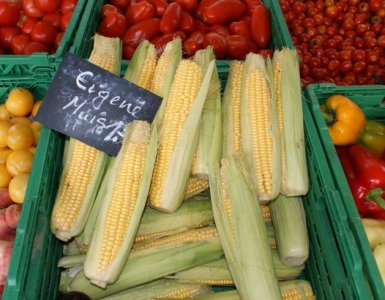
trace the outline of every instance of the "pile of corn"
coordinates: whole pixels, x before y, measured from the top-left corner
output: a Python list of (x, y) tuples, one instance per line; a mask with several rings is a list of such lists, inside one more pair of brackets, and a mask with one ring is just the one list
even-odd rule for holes
[[(71, 137), (66, 144), (61, 181), (51, 220), (52, 233), (66, 243), (58, 266), (62, 268), (60, 292), (81, 292), (94, 299), (315, 299), (310, 283), (299, 279), (308, 256), (308, 239), (305, 216), (301, 196), (307, 193), (308, 187), (298, 64), (296, 51), (287, 49), (276, 51), (272, 60), (250, 53), (244, 61), (232, 61), (223, 95), (212, 48), (198, 51), (193, 59), (182, 59), (181, 41), (176, 39), (167, 45), (159, 57), (153, 45), (144, 40), (138, 47), (125, 74), (124, 78), (162, 97), (163, 101), (153, 122), (135, 121), (127, 125), (121, 149), (117, 157), (111, 157)], [(89, 61), (119, 76), (121, 56), (119, 40), (96, 35)], [(214, 292), (216, 286), (231, 286), (224, 292)]]

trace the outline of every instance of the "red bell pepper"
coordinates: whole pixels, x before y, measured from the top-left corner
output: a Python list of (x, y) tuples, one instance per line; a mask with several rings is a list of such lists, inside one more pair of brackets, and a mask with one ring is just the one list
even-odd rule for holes
[(374, 218), (385, 219), (385, 202), (384, 198), (385, 182), (385, 161), (379, 158), (366, 148), (358, 144), (345, 147), (336, 147), (339, 157), (356, 205), (361, 217), (368, 217), (369, 214)]

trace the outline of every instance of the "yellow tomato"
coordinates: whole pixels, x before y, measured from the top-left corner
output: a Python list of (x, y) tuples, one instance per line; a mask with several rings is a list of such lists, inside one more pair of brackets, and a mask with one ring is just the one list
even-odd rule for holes
[(0, 120), (0, 147), (4, 147), (7, 146), (7, 141), (8, 131), (11, 126), (11, 123), (7, 120)]
[(33, 117), (35, 117), (41, 105), (42, 101), (43, 100), (39, 100), (35, 102), (31, 113)]
[(10, 120), (10, 122), (11, 124), (22, 123), (27, 125), (31, 125), (32, 124), (32, 120), (30, 118), (26, 117), (12, 117)]
[(17, 203), (22, 204), (24, 200), (25, 194), (27, 187), (29, 178), (29, 174), (21, 174), (12, 178), (8, 186), (10, 197), (13, 201)]
[(26, 125), (22, 123), (16, 123), (11, 126), (8, 131), (7, 139), (7, 143), (6, 143), (9, 148), (13, 150), (26, 150), (32, 146), (34, 142), (34, 134), (32, 128), (28, 125)]
[(13, 176), (15, 176), (23, 173), (26, 174), (30, 173), (34, 156), (35, 155), (28, 150), (16, 150), (11, 153), (8, 156), (6, 160), (6, 167), (9, 173)]
[(6, 161), (6, 160), (8, 156), (11, 152), (12, 152), (14, 151), (8, 148), (2, 148), (4, 149), (0, 150), (0, 163), (4, 163), (5, 165)]
[(5, 103), (5, 106), (10, 113), (15, 116), (26, 116), (30, 114), (32, 110), (34, 103), (34, 98), (31, 92), (25, 88), (19, 87), (15, 87), (17, 88), (12, 89), (8, 96), (8, 97)]
[(7, 188), (12, 178), (11, 174), (8, 171), (4, 163), (1, 163), (0, 166), (0, 188)]
[(33, 121), (31, 125), (30, 125), (32, 129), (34, 136), (34, 145), (37, 145), (39, 138), (42, 126), (43, 125), (39, 122), (35, 121)]
[(11, 114), (10, 113), (7, 109), (4, 104), (1, 104), (0, 107), (0, 120), (9, 120), (11, 118)]

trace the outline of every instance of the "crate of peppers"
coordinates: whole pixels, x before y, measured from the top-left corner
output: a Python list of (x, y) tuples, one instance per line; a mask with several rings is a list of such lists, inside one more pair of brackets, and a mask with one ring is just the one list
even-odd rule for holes
[(363, 267), (370, 283), (377, 287), (379, 291), (384, 291), (385, 275), (385, 141), (385, 86), (353, 86), (345, 87), (332, 84), (312, 84), (306, 88), (305, 95), (329, 164), (334, 183), (340, 194), (347, 213), (347, 225), (352, 232), (363, 262)]

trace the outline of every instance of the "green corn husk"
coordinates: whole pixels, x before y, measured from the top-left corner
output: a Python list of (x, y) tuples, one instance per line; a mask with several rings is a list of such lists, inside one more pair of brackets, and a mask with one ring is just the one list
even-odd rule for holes
[(105, 290), (91, 284), (81, 271), (76, 274), (71, 274), (70, 279), (67, 273), (62, 274), (59, 290), (65, 292), (78, 291), (84, 293), (93, 299), (100, 299), (123, 291), (127, 289), (147, 283), (179, 271), (216, 260), (223, 256), (222, 248), (218, 239), (213, 239), (209, 241), (201, 241), (189, 243), (181, 243), (164, 250), (130, 259), (126, 263), (119, 279), (114, 284), (108, 285)]
[(299, 196), (307, 194), (309, 183), (305, 147), (304, 126), (302, 108), (301, 84), (299, 68), (299, 58), (296, 50), (284, 48), (281, 50), (276, 50), (273, 57), (274, 70), (279, 73), (274, 76), (280, 76), (280, 80), (275, 77), (275, 92), (281, 94), (281, 101), (278, 101), (281, 107), (282, 115), (282, 130), (280, 130), (281, 148), (281, 152), (283, 156), (281, 159), (282, 165), (281, 188), (280, 193), (289, 196)]
[[(111, 159), (111, 166), (108, 177), (104, 177), (107, 182), (107, 190), (101, 210), (95, 228), (95, 232), (92, 237), (90, 245), (86, 255), (86, 259), (84, 263), (84, 272), (91, 282), (103, 287), (116, 281), (122, 270), (135, 238), (146, 203), (150, 185), (156, 154), (158, 139), (157, 128), (153, 128), (150, 136), (150, 124), (144, 121), (132, 121), (126, 128), (121, 150), (116, 158)], [(145, 135), (145, 130), (148, 130), (147, 150), (143, 172), (139, 186), (138, 194), (136, 199), (129, 199), (135, 203), (127, 228), (123, 228), (124, 236), (124, 240), (111, 264), (99, 271), (98, 264), (101, 254), (106, 222), (115, 184), (115, 180), (118, 176), (119, 172), (124, 172), (121, 167), (124, 151), (130, 142), (133, 136), (137, 138)]]
[(84, 262), (85, 258), (85, 255), (83, 254), (78, 254), (76, 255), (69, 255), (61, 257), (58, 262), (58, 267), (67, 269), (70, 268), (77, 266), (82, 266)]
[(175, 233), (206, 226), (213, 223), (214, 219), (212, 212), (211, 200), (206, 196), (197, 196), (188, 200), (184, 200), (180, 207), (172, 214), (165, 214), (149, 207), (145, 208), (139, 227), (135, 240), (137, 242), (145, 240), (150, 240)]
[[(261, 299), (281, 299), (279, 288), (270, 247), (261, 208), (256, 199), (256, 195), (252, 187), (244, 165), (240, 157), (231, 157), (223, 160), (221, 170), (218, 167), (210, 172), (210, 186), (214, 217), (229, 268), (237, 288), (242, 298), (246, 300), (255, 298), (255, 295), (260, 295)], [(222, 187), (226, 188), (226, 192), (229, 197), (228, 203), (226, 199)]]
[[(220, 91), (221, 89), (221, 85), (216, 67), (215, 66), (205, 104), (203, 109), (199, 136), (191, 173), (193, 177), (195, 177), (208, 180), (208, 170), (213, 166), (210, 166), (210, 161), (220, 159), (222, 149), (220, 144), (215, 142), (220, 139), (222, 134), (221, 97)], [(194, 61), (201, 65), (206, 69), (210, 63), (215, 57), (212, 46), (202, 50), (197, 51), (194, 57)]]
[[(279, 282), (280, 290), (283, 299), (308, 300), (315, 300), (316, 298), (309, 282), (304, 280), (292, 280), (288, 281), (283, 281)], [(200, 300), (242, 300), (237, 290), (233, 289), (234, 290), (230, 290), (216, 293), (202, 296), (193, 299)], [(264, 299), (259, 297), (258, 297), (258, 299)]]
[[(202, 265), (179, 272), (167, 277), (178, 280), (182, 282), (191, 283), (206, 283), (212, 285), (234, 285), (233, 279), (231, 274), (227, 263), (225, 258), (206, 264)], [(273, 257), (274, 266), (277, 276), (278, 280), (283, 281), (288, 280), (292, 280), (298, 278), (306, 266), (304, 264), (299, 266), (291, 267), (287, 266), (280, 261), (277, 251), (272, 251)]]
[(269, 206), (271, 211), (271, 216), (275, 234), (278, 252), (282, 262), (289, 266), (296, 266), (305, 263), (309, 255), (309, 241), (307, 229), (306, 216), (301, 197), (287, 197), (281, 194), (275, 200), (270, 202)]
[[(161, 279), (122, 292), (108, 297), (104, 298), (104, 300), (118, 300), (133, 299), (137, 300), (160, 299), (168, 299), (170, 296), (170, 299), (182, 299), (182, 295), (184, 293), (188, 294), (185, 298), (191, 298), (210, 294), (214, 293), (211, 287), (207, 285), (199, 284), (189, 284), (183, 283), (170, 279)], [(179, 298), (177, 292), (181, 293)]]

